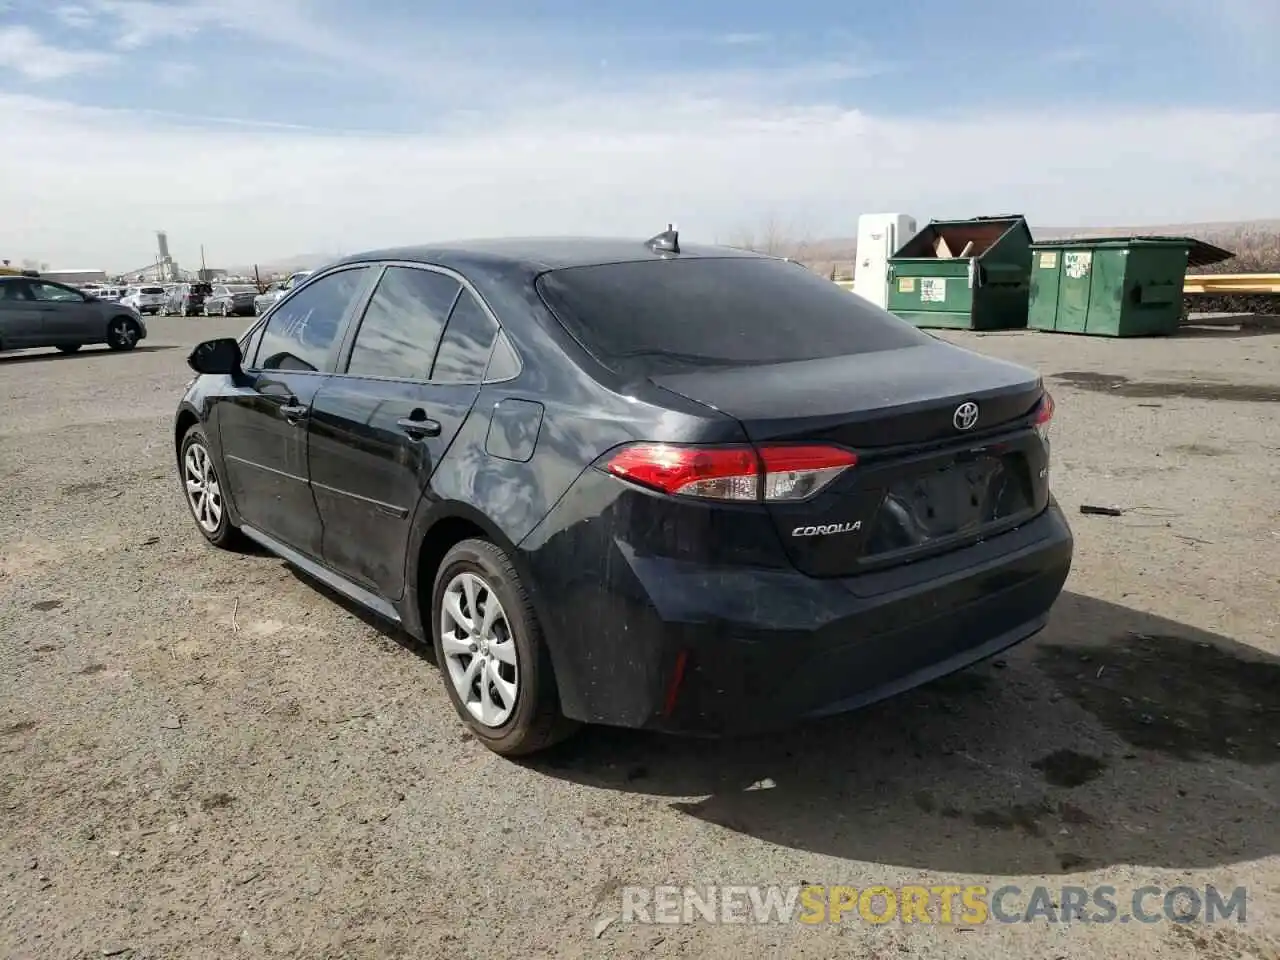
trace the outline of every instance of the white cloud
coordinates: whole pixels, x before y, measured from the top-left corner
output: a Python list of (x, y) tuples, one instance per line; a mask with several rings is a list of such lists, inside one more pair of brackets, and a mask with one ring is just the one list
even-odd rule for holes
[(1047, 51), (1038, 57), (1042, 62), (1064, 65), (1070, 65), (1083, 63), (1100, 59), (1105, 53), (1104, 48), (1094, 45), (1077, 45), (1063, 47)]
[(205, 3), (179, 5), (138, 0), (88, 0), (91, 8), (111, 26), (107, 28), (112, 31), (111, 40), (116, 47), (126, 50), (137, 50), (163, 38), (191, 36), (203, 27), (218, 20), (218, 14)]
[(763, 33), (743, 32), (733, 32), (722, 35), (718, 38), (718, 42), (728, 45), (751, 45), (763, 43), (769, 39), (768, 35)]
[(68, 4), (56, 8), (54, 12), (57, 19), (67, 26), (76, 29), (88, 29), (97, 23), (98, 19), (94, 12), (84, 6), (77, 4)]
[(328, 28), (314, 10), (312, 0), (185, 0), (177, 3), (158, 0), (84, 0), (85, 7), (114, 31), (114, 44), (122, 49), (139, 49), (170, 38), (185, 38), (211, 27), (278, 44), (319, 57), (348, 61), (348, 65), (387, 70), (406, 65), (400, 59), (386, 54), (381, 58), (347, 41), (341, 32)]
[[(674, 101), (661, 90), (650, 96), (568, 102), (534, 115), (479, 116), (432, 136), (399, 136), (187, 122), (168, 116), (92, 110), (30, 98), (0, 97), (0, 249), (4, 256), (126, 269), (148, 261), (154, 229), (165, 228), (180, 262), (195, 263), (202, 242), (212, 263), (242, 263), (322, 250), (335, 251), (480, 235), (582, 233), (646, 235), (671, 220), (691, 237), (712, 240), (777, 213), (814, 235), (848, 235), (862, 211), (899, 208), (921, 217), (1023, 212), (1036, 223), (1068, 226), (1218, 220), (1276, 215), (1280, 199), (1280, 114), (1198, 110), (994, 113), (957, 117), (887, 116), (823, 107), (766, 107), (743, 100)], [(1212, 138), (1188, 136), (1195, 129), (1214, 131)]]
[(36, 32), (25, 26), (0, 27), (0, 68), (7, 68), (32, 81), (50, 81), (99, 69), (111, 64), (115, 60), (110, 54), (92, 50), (84, 51), (63, 49), (47, 43)]
[(160, 83), (168, 87), (180, 88), (185, 86), (200, 72), (194, 64), (183, 62), (162, 62), (156, 66), (156, 76)]

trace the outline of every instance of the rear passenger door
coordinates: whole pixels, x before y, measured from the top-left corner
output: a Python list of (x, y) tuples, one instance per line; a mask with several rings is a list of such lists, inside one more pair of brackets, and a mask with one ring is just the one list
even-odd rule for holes
[(324, 529), (324, 560), (329, 567), (390, 601), (402, 596), (409, 533), (415, 507), (474, 404), (499, 327), (477, 296), (452, 273), (416, 265), (387, 265), (359, 323), (351, 326), (335, 375), (325, 383), (313, 401), (309, 445), (311, 480)]
[(0, 277), (0, 349), (16, 349), (40, 343), (42, 316), (38, 306), (32, 298), (27, 279)]

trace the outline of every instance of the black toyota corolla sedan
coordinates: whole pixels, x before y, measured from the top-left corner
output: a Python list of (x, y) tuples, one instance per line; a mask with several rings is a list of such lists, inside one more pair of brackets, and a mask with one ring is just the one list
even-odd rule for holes
[(758, 732), (868, 704), (987, 658), (1040, 631), (1070, 569), (1073, 537), (1049, 490), (1051, 400), (1036, 372), (937, 340), (792, 262), (731, 249), (684, 245), (669, 231), (649, 240), (568, 239), (487, 241), (377, 251), (350, 257), (315, 273), (236, 339), (203, 342), (189, 357), (197, 373), (177, 409), (174, 437), (178, 468), (197, 527), (216, 546), (252, 540), (433, 647), (446, 689), (462, 719), (492, 751), (515, 756), (549, 746), (581, 721), (710, 736)]

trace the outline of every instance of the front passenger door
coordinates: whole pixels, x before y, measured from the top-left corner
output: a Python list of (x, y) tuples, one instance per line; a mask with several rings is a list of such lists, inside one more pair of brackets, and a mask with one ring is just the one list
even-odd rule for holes
[(333, 270), (269, 314), (256, 341), (256, 356), (246, 358), (247, 368), (240, 384), (228, 384), (217, 407), (217, 425), (230, 494), (244, 524), (318, 560), (321, 556), (321, 530), (308, 470), (308, 432), (312, 402), (331, 370), (350, 312), (363, 298), (371, 268), (360, 265)]
[(33, 280), (30, 286), (37, 308), (42, 312), (41, 335), (42, 342), (53, 345), (60, 344), (81, 344), (87, 342), (98, 342), (105, 338), (105, 321), (80, 292), (60, 284)]

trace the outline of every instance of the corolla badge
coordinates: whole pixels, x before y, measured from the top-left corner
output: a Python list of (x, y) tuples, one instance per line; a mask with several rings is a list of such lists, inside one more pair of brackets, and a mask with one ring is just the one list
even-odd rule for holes
[(979, 409), (977, 404), (971, 401), (966, 401), (957, 407), (953, 415), (953, 424), (959, 431), (967, 431), (975, 426), (979, 417)]
[(848, 522), (795, 527), (792, 532), (792, 537), (801, 537), (818, 536), (830, 534), (855, 532), (861, 529), (861, 521)]

